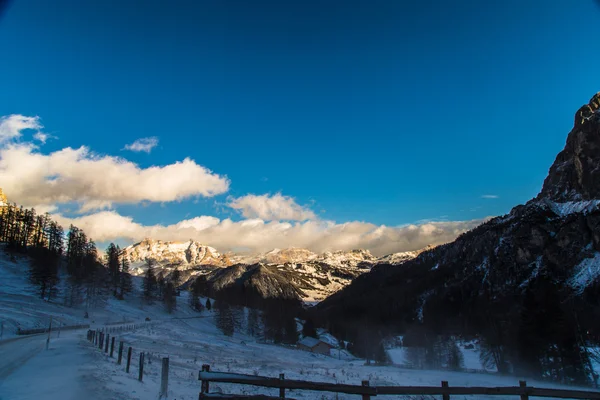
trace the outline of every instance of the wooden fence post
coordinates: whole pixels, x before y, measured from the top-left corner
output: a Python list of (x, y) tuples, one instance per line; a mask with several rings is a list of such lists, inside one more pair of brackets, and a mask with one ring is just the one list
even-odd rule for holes
[[(368, 380), (363, 380), (361, 384), (362, 384), (363, 387), (369, 387), (370, 385)], [(370, 400), (371, 398), (371, 396), (367, 394), (363, 394), (362, 396), (362, 400)]]
[(126, 366), (126, 373), (129, 373), (131, 360), (132, 352), (132, 347), (130, 346), (128, 350)]
[(107, 353), (108, 353), (110, 337), (110, 334), (107, 333), (106, 335), (105, 346), (104, 352)]
[(52, 317), (51, 315), (50, 320), (48, 332), (48, 335), (46, 343), (46, 350), (48, 350), (49, 349), (50, 337), (52, 329)]
[(103, 345), (104, 333), (100, 332), (100, 336), (98, 345), (99, 349), (101, 349), (102, 351)]
[(168, 357), (166, 358), (162, 358), (161, 384), (160, 389), (160, 393), (159, 398), (167, 397), (168, 387), (168, 379), (169, 363), (169, 359)]
[(114, 335), (111, 340), (110, 355), (111, 359), (113, 356), (114, 349), (115, 343), (115, 339), (116, 339)]
[[(279, 397), (283, 399), (285, 398), (285, 389), (284, 387), (280, 387), (279, 393)], [(279, 379), (283, 386), (284, 378), (285, 380), (285, 376), (282, 372), (279, 376)]]
[[(447, 391), (443, 391), (442, 395), (442, 399), (445, 400), (450, 400), (450, 396), (448, 392)], [(449, 385), (447, 381), (442, 381), (441, 384), (442, 388), (444, 389), (449, 387)]]
[(142, 352), (140, 353), (139, 366), (139, 373), (138, 380), (141, 382), (143, 378), (144, 357), (144, 353)]
[(529, 400), (529, 396), (526, 391), (526, 387), (527, 387), (526, 381), (519, 381), (519, 385), (523, 390), (520, 396), (520, 399), (523, 400)]
[(123, 351), (124, 342), (122, 341), (120, 341), (119, 344), (118, 357), (117, 364), (120, 365), (122, 361), (122, 357)]
[[(209, 381), (203, 380), (201, 384), (201, 393), (209, 393)], [(205, 372), (210, 372), (210, 365), (205, 364), (203, 365), (202, 366), (202, 371)]]

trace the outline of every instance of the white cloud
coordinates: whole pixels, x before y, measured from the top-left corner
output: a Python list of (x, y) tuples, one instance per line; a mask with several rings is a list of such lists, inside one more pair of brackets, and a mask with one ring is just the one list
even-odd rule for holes
[(127, 160), (117, 157), (96, 155), (85, 146), (75, 149), (69, 147), (47, 154), (41, 154), (32, 143), (9, 143), (0, 149), (0, 181), (3, 189), (13, 201), (17, 201), (25, 206), (52, 205), (68, 203), (80, 203), (82, 212), (108, 208), (115, 203), (165, 202), (176, 201), (196, 196), (209, 197), (227, 192), (229, 185), (229, 179), (214, 173), (188, 158), (173, 164), (143, 168)]
[(298, 205), (292, 197), (282, 195), (278, 193), (272, 196), (268, 194), (260, 195), (247, 195), (242, 197), (229, 199), (228, 206), (239, 211), (245, 218), (256, 218), (268, 221), (277, 220), (286, 220), (301, 221), (309, 219), (315, 219), (316, 217), (314, 213), (305, 207)]
[(60, 215), (53, 216), (65, 227), (72, 223), (81, 228), (96, 241), (112, 241), (118, 239), (125, 239), (132, 242), (139, 241), (146, 237), (164, 240), (185, 241), (191, 238), (215, 247), (221, 251), (244, 248), (259, 252), (266, 251), (276, 248), (297, 247), (306, 248), (317, 252), (361, 248), (368, 249), (378, 256), (395, 252), (419, 249), (431, 244), (437, 245), (454, 240), (458, 235), (479, 225), (483, 220), (445, 222), (433, 222), (417, 225), (409, 225), (397, 227), (380, 226), (363, 222), (336, 223), (331, 221), (280, 222), (266, 222), (260, 219), (251, 219), (235, 222), (229, 219), (220, 220), (210, 216), (201, 216), (170, 225), (143, 225), (136, 222), (130, 217), (123, 216), (114, 211), (105, 211), (94, 214), (75, 218), (67, 218)]
[(496, 199), (500, 197), (498, 195), (488, 194), (484, 194), (486, 195), (482, 195), (481, 198), (486, 199)]
[(136, 140), (131, 144), (125, 145), (124, 149), (136, 152), (143, 152), (150, 153), (153, 148), (157, 146), (159, 141), (157, 137), (148, 137), (146, 138), (141, 138)]
[(43, 144), (45, 144), (47, 140), (51, 138), (55, 138), (55, 137), (43, 132), (39, 131), (33, 135), (33, 137), (34, 139), (42, 143)]
[(10, 115), (0, 118), (0, 144), (20, 137), (21, 135), (21, 131), (28, 129), (38, 130), (43, 128), (38, 117), (29, 117), (17, 114)]

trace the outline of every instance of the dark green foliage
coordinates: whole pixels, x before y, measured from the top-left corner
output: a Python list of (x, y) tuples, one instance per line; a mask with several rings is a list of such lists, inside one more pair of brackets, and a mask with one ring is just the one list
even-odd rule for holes
[(181, 275), (181, 273), (176, 267), (171, 274), (170, 279), (170, 280), (176, 288), (177, 287), (180, 285)]
[(260, 324), (261, 318), (260, 311), (254, 308), (250, 308), (248, 311), (247, 317), (246, 332), (247, 334), (257, 338), (264, 339), (263, 331)]
[(113, 295), (116, 297), (117, 295), (117, 291), (120, 286), (120, 256), (119, 258), (120, 251), (118, 247), (113, 244), (115, 243), (110, 243), (106, 251), (106, 263), (110, 278), (110, 285), (113, 291)]
[(146, 272), (143, 279), (142, 284), (142, 291), (144, 299), (148, 304), (152, 303), (152, 300), (155, 296), (157, 286), (157, 282), (156, 277), (154, 273), (154, 269), (149, 267)]
[(57, 293), (56, 286), (58, 283), (58, 267), (60, 260), (60, 255), (54, 253), (48, 249), (43, 247), (35, 247), (29, 251), (31, 258), (30, 279), (31, 283), (35, 285), (40, 296), (43, 300), (45, 298), (49, 300), (55, 297)]
[(167, 281), (164, 286), (163, 295), (163, 300), (166, 309), (168, 313), (172, 313), (176, 308), (176, 290), (174, 285), (172, 281)]
[(202, 292), (201, 291), (201, 283), (202, 281), (198, 278), (196, 278), (190, 287), (190, 307), (193, 309), (197, 311), (201, 311), (203, 308), (199, 298)]
[(67, 279), (67, 289), (64, 295), (66, 306), (73, 306), (85, 300), (87, 307), (96, 305), (102, 296), (106, 279), (104, 268), (98, 259), (94, 242), (87, 237), (84, 232), (75, 226), (71, 226), (68, 233), (65, 254), (64, 232), (62, 227), (47, 214), (37, 216), (34, 209), (29, 210), (13, 205), (0, 207), (0, 241), (7, 243), (7, 250), (27, 253), (31, 255), (30, 281), (37, 286), (37, 290), (42, 298), (52, 299), (57, 295), (58, 271), (64, 260), (69, 275)]
[(212, 307), (210, 299), (207, 299), (206, 302), (206, 308), (209, 312), (210, 311)]
[(226, 336), (233, 336), (235, 329), (235, 323), (233, 311), (231, 306), (227, 302), (222, 299), (217, 299), (215, 306), (215, 313), (214, 317), (217, 328)]
[(119, 278), (120, 286), (120, 297), (123, 298), (125, 294), (132, 292), (133, 288), (132, 279), (129, 273), (129, 268), (130, 266), (128, 256), (122, 251), (121, 257), (120, 280)]
[(303, 337), (308, 337), (319, 338), (318, 334), (313, 321), (311, 318), (307, 318), (304, 324), (302, 329), (302, 333)]

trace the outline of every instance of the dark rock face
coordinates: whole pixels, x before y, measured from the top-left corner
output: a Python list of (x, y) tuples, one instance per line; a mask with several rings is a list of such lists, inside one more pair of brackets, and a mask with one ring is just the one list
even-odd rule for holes
[[(571, 327), (575, 325), (600, 338), (600, 137), (600, 93), (576, 114), (579, 121), (569, 134), (565, 148), (557, 157), (539, 195), (525, 205), (515, 206), (508, 215), (495, 218), (460, 236), (453, 242), (422, 253), (398, 268), (381, 265), (358, 277), (347, 287), (323, 301), (313, 311), (315, 319), (347, 339), (358, 341), (365, 326), (371, 326), (371, 331), (397, 334), (416, 325), (427, 325), (431, 332), (450, 334), (487, 334), (487, 338), (505, 349), (512, 349), (514, 360), (520, 361), (519, 347), (538, 334), (524, 334), (524, 310), (536, 308), (540, 320), (562, 308), (560, 322), (546, 330), (554, 331), (546, 338), (551, 344), (572, 333)], [(500, 320), (505, 327), (490, 333)], [(537, 354), (528, 365), (536, 364)]]
[(558, 155), (550, 169), (549, 174), (537, 199), (544, 198), (559, 202), (600, 199), (600, 111), (600, 92), (590, 99), (589, 104), (585, 105), (575, 114), (575, 126), (568, 136), (565, 148)]
[(294, 285), (290, 283), (289, 279), (279, 273), (276, 268), (259, 264), (249, 265), (239, 264), (229, 267), (215, 270), (206, 277), (206, 285), (208, 292), (216, 297), (222, 292), (230, 296), (237, 297), (240, 303), (244, 303), (244, 300), (251, 302), (261, 299), (274, 299), (300, 301), (300, 297), (299, 292)]

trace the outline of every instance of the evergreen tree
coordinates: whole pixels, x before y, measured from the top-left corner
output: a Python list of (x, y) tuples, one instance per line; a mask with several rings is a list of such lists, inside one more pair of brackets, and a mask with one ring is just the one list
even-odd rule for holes
[(156, 291), (157, 283), (153, 268), (148, 268), (146, 272), (142, 282), (143, 296), (146, 302), (150, 304), (151, 303)]
[(121, 258), (120, 281), (120, 297), (123, 298), (125, 294), (132, 292), (133, 288), (132, 278), (129, 272), (130, 263), (127, 255), (124, 250), (121, 254)]
[(163, 295), (163, 300), (166, 309), (168, 313), (172, 313), (176, 308), (176, 289), (171, 281), (167, 281), (164, 286)]
[(262, 330), (260, 326), (260, 322), (261, 318), (260, 313), (257, 309), (253, 308), (249, 308), (247, 317), (246, 330), (247, 334), (251, 336), (261, 338), (262, 336)]
[(189, 299), (191, 308), (197, 311), (201, 311), (203, 307), (201, 303), (199, 298), (200, 294), (200, 289), (201, 289), (199, 278), (195, 279), (190, 288), (190, 295)]
[(212, 307), (210, 299), (207, 299), (206, 302), (206, 308), (209, 312), (210, 311)]
[(181, 275), (180, 271), (176, 268), (175, 268), (172, 273), (170, 277), (170, 279), (174, 286), (177, 287), (180, 285)]
[(226, 336), (233, 336), (235, 328), (235, 323), (233, 314), (231, 306), (227, 302), (222, 299), (217, 299), (215, 307), (215, 322), (218, 329)]
[(305, 322), (302, 329), (302, 333), (303, 337), (308, 337), (319, 338), (314, 323), (311, 318), (307, 318)]
[(450, 338), (446, 344), (446, 364), (449, 369), (455, 371), (461, 371), (464, 367), (464, 357), (458, 345), (454, 339)]
[(158, 298), (163, 298), (164, 289), (165, 289), (166, 280), (165, 280), (163, 271), (160, 271), (156, 276), (156, 283), (157, 281), (156, 287), (156, 291), (155, 296)]
[(106, 251), (106, 261), (109, 274), (110, 278), (110, 284), (113, 292), (113, 296), (117, 297), (117, 290), (120, 286), (120, 271), (119, 249), (114, 243), (110, 243)]

